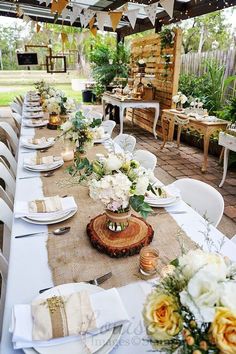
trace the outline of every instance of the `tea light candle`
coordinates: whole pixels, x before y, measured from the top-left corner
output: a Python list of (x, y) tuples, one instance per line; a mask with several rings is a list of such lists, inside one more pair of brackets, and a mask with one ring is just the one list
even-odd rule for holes
[(61, 155), (64, 161), (67, 162), (65, 161), (70, 161), (74, 159), (74, 151), (72, 150), (65, 149), (62, 153), (61, 151)]
[(159, 251), (156, 249), (150, 246), (145, 246), (147, 247), (143, 247), (140, 252), (140, 272), (145, 275), (151, 275), (156, 273), (157, 271), (157, 267), (159, 256)]

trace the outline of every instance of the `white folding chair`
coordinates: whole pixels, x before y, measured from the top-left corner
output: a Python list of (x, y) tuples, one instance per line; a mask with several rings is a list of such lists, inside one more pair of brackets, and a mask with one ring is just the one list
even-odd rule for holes
[(4, 182), (6, 186), (6, 192), (10, 195), (14, 196), (15, 194), (15, 189), (16, 183), (13, 177), (10, 172), (5, 165), (1, 162), (0, 163), (0, 180), (1, 178)]
[(4, 225), (3, 232), (3, 245), (2, 250), (3, 254), (7, 259), (9, 258), (10, 248), (10, 238), (12, 226), (13, 216), (13, 212), (4, 200), (0, 198), (0, 221), (2, 221)]
[(16, 96), (13, 101), (14, 102), (18, 104), (22, 107), (23, 103), (23, 101), (21, 97), (22, 96)]
[(206, 183), (198, 180), (188, 178), (184, 178), (178, 180), (173, 183), (180, 191), (182, 199), (194, 209), (198, 213), (202, 216), (206, 218), (210, 223), (216, 227), (219, 223), (222, 217), (224, 209), (224, 200), (221, 194), (214, 188)]
[(157, 163), (157, 159), (155, 155), (149, 151), (143, 150), (139, 149), (141, 150), (135, 150), (133, 154), (133, 158), (139, 162), (141, 166), (142, 166), (147, 169), (149, 169), (153, 171), (155, 168)]
[(12, 197), (8, 195), (6, 191), (5, 191), (1, 185), (0, 186), (0, 198), (4, 200), (5, 202), (13, 212), (13, 199), (10, 198)]
[(16, 161), (14, 157), (10, 151), (7, 147), (3, 142), (0, 142), (0, 156), (3, 156), (8, 162), (10, 166), (10, 169), (13, 173), (15, 177), (16, 175), (17, 169), (17, 165)]
[(116, 124), (115, 121), (109, 120), (105, 120), (107, 121), (102, 121), (102, 124), (101, 125), (104, 129), (105, 133), (109, 134), (109, 136), (111, 136), (114, 128), (115, 128)]
[(102, 120), (103, 118), (103, 114), (97, 111), (93, 110), (88, 110), (90, 111), (86, 112), (86, 116), (91, 119), (98, 119)]
[(5, 122), (0, 122), (0, 129), (2, 129), (6, 134), (10, 144), (11, 149), (12, 148), (14, 154), (15, 156), (17, 152), (18, 142), (19, 142), (18, 139), (17, 135), (9, 123)]
[(18, 130), (18, 134), (19, 133), (21, 128), (22, 116), (20, 114), (12, 112), (11, 114), (15, 124)]
[(10, 105), (11, 110), (12, 112), (17, 113), (21, 115), (22, 111), (22, 108), (20, 104), (15, 102), (12, 102)]
[(114, 138), (113, 141), (114, 143), (118, 145), (126, 152), (130, 152), (132, 153), (134, 151), (136, 143), (136, 138), (131, 135), (127, 134), (120, 134)]
[(2, 330), (3, 315), (4, 313), (5, 298), (6, 292), (6, 287), (8, 272), (8, 262), (6, 258), (4, 256), (1, 250), (0, 253), (0, 271), (2, 279), (1, 289), (0, 306), (0, 334)]

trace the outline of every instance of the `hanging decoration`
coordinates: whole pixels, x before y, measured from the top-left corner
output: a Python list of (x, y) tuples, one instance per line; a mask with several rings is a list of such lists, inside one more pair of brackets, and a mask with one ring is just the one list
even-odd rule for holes
[(158, 3), (154, 3), (150, 5), (145, 7), (144, 10), (146, 13), (153, 26), (155, 25), (156, 15), (157, 10), (158, 6)]
[(95, 23), (95, 15), (89, 22), (89, 28), (92, 29)]
[(90, 29), (90, 31), (96, 38), (97, 32), (97, 27), (94, 27)]
[(174, 1), (176, 0), (160, 0), (160, 3), (162, 7), (163, 7), (170, 17), (171, 18), (173, 17), (174, 5)]
[(68, 17), (70, 13), (69, 9), (65, 8), (64, 8), (61, 14), (61, 16), (63, 21)]
[(76, 4), (74, 4), (73, 7), (72, 11), (70, 13), (70, 19), (71, 25), (74, 23), (81, 13), (81, 12), (83, 8), (80, 6)]
[(67, 33), (63, 33), (62, 31), (61, 36), (62, 43), (63, 45), (66, 44), (68, 41), (68, 37)]
[(107, 12), (99, 11), (96, 14), (97, 21), (97, 25), (99, 29), (99, 30), (103, 31), (104, 29), (105, 23), (106, 25), (108, 18), (110, 21), (110, 18)]
[(22, 17), (24, 14), (24, 12), (18, 3), (16, 6), (16, 13), (17, 17)]
[(37, 21), (36, 24), (36, 33), (39, 33), (41, 29), (41, 27), (39, 23)]
[(122, 17), (123, 13), (124, 12), (120, 12), (120, 11), (118, 12), (110, 12), (109, 15), (111, 20), (113, 31), (115, 32), (116, 29)]
[(132, 28), (134, 29), (138, 15), (139, 11), (139, 9), (132, 9), (134, 10), (129, 10), (124, 14), (127, 16)]
[(95, 16), (96, 12), (92, 10), (88, 9), (84, 9), (83, 11), (84, 17), (84, 27), (88, 27), (87, 26), (92, 18)]

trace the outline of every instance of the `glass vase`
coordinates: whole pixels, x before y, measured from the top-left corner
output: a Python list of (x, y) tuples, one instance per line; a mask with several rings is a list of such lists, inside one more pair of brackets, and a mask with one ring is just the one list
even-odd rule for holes
[(129, 221), (131, 216), (131, 212), (129, 208), (127, 211), (120, 212), (118, 211), (115, 212), (107, 209), (106, 211), (105, 209), (106, 219), (106, 224), (109, 230), (113, 231), (114, 232), (120, 232), (125, 230), (129, 225)]

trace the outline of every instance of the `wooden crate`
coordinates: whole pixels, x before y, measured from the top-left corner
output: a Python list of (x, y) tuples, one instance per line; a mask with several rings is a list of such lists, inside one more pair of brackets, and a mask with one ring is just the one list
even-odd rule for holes
[[(168, 109), (174, 107), (172, 100), (172, 96), (176, 94), (178, 90), (178, 84), (180, 71), (181, 57), (181, 53), (182, 33), (181, 29), (175, 29), (175, 37), (174, 46), (170, 48), (164, 48), (161, 52), (161, 42), (159, 34), (153, 34), (153, 35), (133, 40), (131, 46), (131, 60), (130, 65), (132, 78), (136, 78), (138, 71), (136, 63), (139, 59), (144, 59), (146, 63), (145, 73), (154, 76), (151, 78), (143, 78), (142, 81), (144, 84), (151, 82), (155, 90), (155, 95), (154, 99), (160, 102), (160, 117), (162, 109)], [(130, 108), (127, 112), (127, 118), (132, 119), (132, 114), (134, 114), (134, 122), (143, 128), (151, 132), (152, 132), (152, 128), (154, 119), (154, 110), (150, 109), (134, 109), (134, 113)], [(163, 57), (166, 53), (170, 58), (168, 68), (165, 68), (165, 61)], [(162, 134), (159, 128), (157, 130), (157, 135), (161, 136)]]

